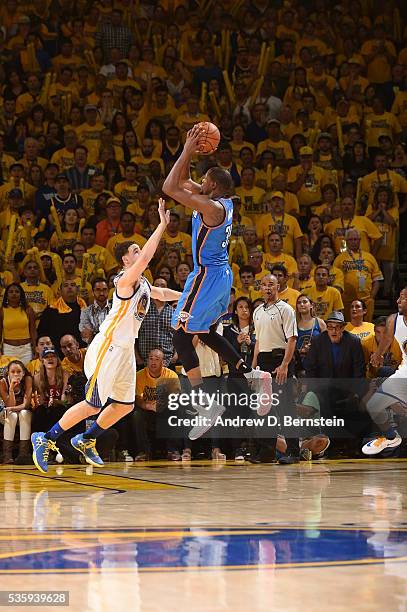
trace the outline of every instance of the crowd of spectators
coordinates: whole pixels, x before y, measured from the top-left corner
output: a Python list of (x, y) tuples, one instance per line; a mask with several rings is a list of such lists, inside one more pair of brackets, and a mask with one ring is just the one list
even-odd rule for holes
[[(164, 178), (181, 152), (186, 132), (197, 122), (210, 120), (220, 127), (221, 140), (216, 153), (194, 158), (193, 178), (198, 181), (213, 164), (229, 170), (235, 185), (233, 231), (230, 243), (230, 259), (234, 280), (229, 313), (222, 322), (223, 332), (250, 361), (255, 340), (252, 319), (253, 307), (262, 303), (262, 278), (271, 271), (279, 281), (279, 296), (296, 310), (298, 323), (297, 370), (311, 376), (376, 378), (390, 374), (402, 360), (397, 344), (390, 349), (380, 373), (368, 361), (384, 329), (384, 320), (375, 318), (375, 297), (382, 296), (393, 310), (397, 283), (397, 262), (406, 260), (407, 194), (407, 33), (401, 3), (370, 0), (307, 1), (229, 0), (195, 2), (142, 0), (4, 0), (0, 9), (0, 325), (1, 332), (0, 385), (4, 431), (3, 460), (9, 464), (17, 454), (15, 438), (20, 439), (17, 462), (28, 462), (30, 429), (47, 429), (73, 401), (82, 395), (84, 353), (108, 311), (115, 275), (120, 267), (114, 256), (116, 245), (129, 240), (143, 246), (158, 223), (158, 199)], [(153, 300), (135, 347), (139, 371), (135, 413), (100, 441), (106, 456), (149, 458), (154, 453), (150, 429), (157, 411), (156, 381), (173, 377), (185, 384), (172, 344), (170, 322), (173, 305)], [(192, 267), (190, 211), (167, 198), (172, 218), (146, 277), (155, 285), (181, 290)], [(222, 378), (225, 368), (214, 355), (207, 354), (196, 339), (209, 378)], [(157, 445), (173, 459), (189, 459), (195, 450), (183, 442)], [(346, 363), (330, 362), (329, 341), (346, 345)], [(213, 436), (210, 451), (214, 459), (222, 456), (221, 442)], [(231, 446), (236, 457), (244, 457), (243, 439)], [(344, 314), (343, 320), (327, 320), (332, 311)], [(304, 393), (299, 392), (299, 403), (304, 411)], [(73, 452), (66, 443), (66, 459)]]

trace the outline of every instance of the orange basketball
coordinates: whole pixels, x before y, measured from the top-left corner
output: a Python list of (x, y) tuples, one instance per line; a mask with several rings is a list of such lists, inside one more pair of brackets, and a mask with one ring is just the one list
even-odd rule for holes
[(219, 130), (216, 125), (210, 122), (200, 122), (199, 126), (205, 131), (199, 141), (199, 149), (201, 153), (205, 154), (209, 154), (215, 152), (219, 144), (220, 140), (220, 134)]

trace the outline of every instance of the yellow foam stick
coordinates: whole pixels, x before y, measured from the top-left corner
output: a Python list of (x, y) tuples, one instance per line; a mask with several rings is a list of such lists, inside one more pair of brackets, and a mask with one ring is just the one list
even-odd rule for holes
[(57, 237), (60, 242), (62, 242), (63, 238), (61, 226), (59, 217), (56, 209), (54, 205), (51, 205), (50, 210)]
[(8, 237), (7, 240), (5, 253), (5, 257), (6, 263), (10, 258), (12, 253), (15, 237), (15, 233), (18, 219), (18, 215), (12, 215), (10, 222), (9, 229)]
[(31, 251), (33, 255), (34, 259), (38, 266), (39, 267), (40, 277), (41, 282), (45, 283), (47, 280), (45, 273), (40, 256), (40, 255), (39, 251), (37, 247), (34, 247)]

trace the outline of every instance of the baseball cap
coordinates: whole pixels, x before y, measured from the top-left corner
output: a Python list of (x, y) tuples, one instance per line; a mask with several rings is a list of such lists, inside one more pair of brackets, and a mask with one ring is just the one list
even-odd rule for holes
[(22, 198), (23, 196), (23, 192), (20, 190), (22, 189), (15, 188), (9, 191), (8, 196), (10, 198)]
[(267, 121), (267, 125), (272, 125), (274, 124), (280, 126), (281, 124), (279, 120), (277, 119), (270, 119)]
[(330, 133), (326, 132), (321, 132), (318, 137), (318, 142), (321, 139), (327, 139), (332, 140), (332, 137)]
[(272, 200), (274, 198), (278, 198), (285, 199), (285, 198), (284, 194), (280, 191), (274, 191), (276, 192), (272, 192), (271, 196)]
[(337, 322), (345, 325), (345, 321), (343, 313), (339, 311), (332, 311), (329, 315), (326, 320), (326, 322)]
[(348, 60), (348, 64), (355, 64), (361, 66), (363, 65), (362, 61), (357, 56), (353, 56)]
[(56, 349), (52, 347), (48, 347), (44, 349), (41, 355), (41, 358), (44, 358), (51, 355), (57, 355)]
[(66, 174), (64, 173), (58, 173), (55, 180), (65, 180), (69, 181), (69, 180)]
[(107, 200), (106, 207), (113, 204), (119, 204), (121, 206), (120, 200), (118, 198), (112, 197)]
[(313, 151), (312, 147), (308, 146), (304, 146), (302, 147), (301, 147), (299, 152), (300, 154), (301, 155), (305, 155), (303, 156), (309, 155), (313, 156)]
[(91, 111), (96, 111), (98, 110), (96, 106), (92, 104), (88, 104), (84, 106), (84, 112)]

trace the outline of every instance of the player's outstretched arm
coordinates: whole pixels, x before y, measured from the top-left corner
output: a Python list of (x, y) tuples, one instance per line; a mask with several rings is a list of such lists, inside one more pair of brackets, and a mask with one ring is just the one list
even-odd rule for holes
[(370, 360), (371, 364), (375, 367), (379, 367), (382, 365), (384, 353), (389, 349), (394, 338), (394, 334), (395, 320), (398, 314), (394, 314), (389, 316), (386, 323), (386, 327), (385, 332), (382, 338), (379, 343), (377, 350), (371, 356)]
[(159, 208), (160, 222), (156, 229), (143, 247), (136, 261), (128, 268), (124, 272), (117, 284), (118, 288), (122, 290), (123, 289), (133, 288), (149, 264), (154, 255), (163, 234), (169, 222), (170, 212), (165, 210), (165, 201), (160, 198), (159, 201)]
[(212, 200), (209, 196), (198, 193), (193, 193), (189, 183), (186, 187), (185, 185), (186, 177), (189, 177), (189, 170), (191, 159), (194, 153), (199, 152), (199, 141), (203, 132), (199, 125), (195, 125), (188, 133), (184, 146), (183, 152), (174, 165), (166, 179), (163, 185), (163, 190), (165, 194), (187, 207), (200, 212), (204, 215), (205, 220), (216, 225), (219, 221), (219, 216), (223, 217), (224, 211), (223, 206), (218, 202)]
[(178, 301), (182, 294), (181, 292), (177, 291), (167, 288), (163, 288), (152, 286), (151, 289), (151, 298), (156, 299), (163, 301), (167, 301), (171, 302)]

